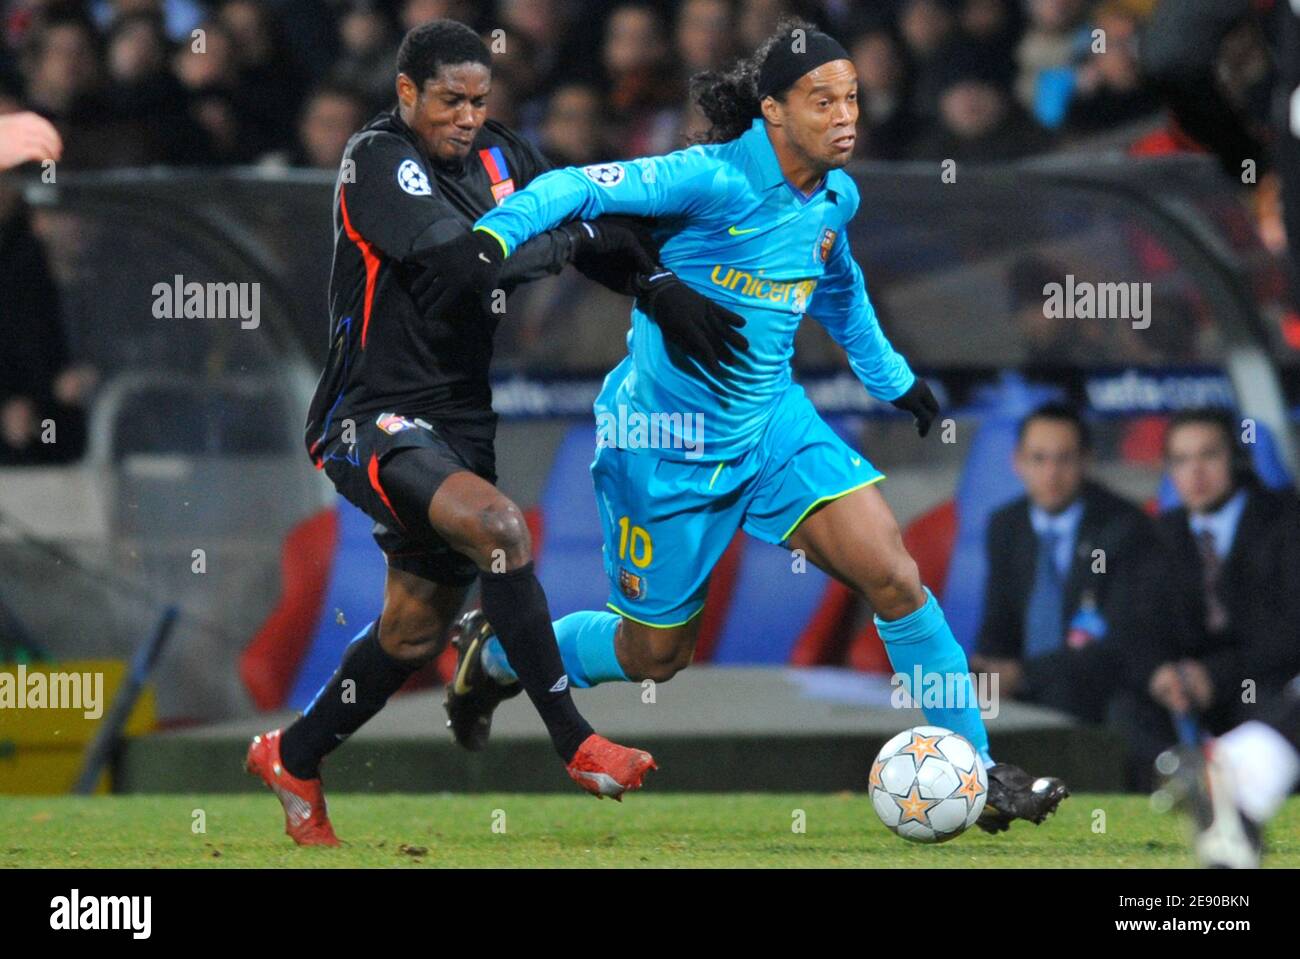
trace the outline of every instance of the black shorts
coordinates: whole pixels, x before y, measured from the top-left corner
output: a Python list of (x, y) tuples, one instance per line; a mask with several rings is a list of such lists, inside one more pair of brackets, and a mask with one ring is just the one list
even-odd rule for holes
[(322, 468), (339, 493), (375, 521), (373, 534), (389, 566), (444, 585), (467, 586), (478, 576), (475, 562), (455, 550), (431, 528), (427, 513), (430, 501), (444, 480), (454, 472), (469, 471), (495, 485), (495, 418), (453, 422), (383, 412), (357, 422), (352, 446), (338, 439), (325, 448)]

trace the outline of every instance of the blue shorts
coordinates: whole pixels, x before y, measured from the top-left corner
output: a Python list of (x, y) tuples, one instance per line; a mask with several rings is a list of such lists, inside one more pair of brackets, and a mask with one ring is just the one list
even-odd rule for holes
[(711, 572), (739, 528), (770, 544), (782, 545), (814, 508), (884, 479), (884, 475), (840, 438), (820, 417), (800, 386), (792, 385), (783, 395), (758, 444), (734, 461), (670, 460), (652, 453), (601, 446), (591, 467), (604, 538), (603, 560), (610, 587), (608, 606), (630, 620), (667, 628), (687, 622), (702, 610)]

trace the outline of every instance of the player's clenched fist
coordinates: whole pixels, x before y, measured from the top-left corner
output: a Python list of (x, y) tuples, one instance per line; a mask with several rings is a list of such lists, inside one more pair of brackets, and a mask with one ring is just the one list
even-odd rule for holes
[(477, 230), (435, 247), (417, 256), (413, 262), (419, 269), (410, 282), (410, 292), (422, 316), (438, 316), (481, 298), (496, 288), (504, 258), (504, 251), (499, 241), (488, 232)]
[(58, 160), (61, 156), (63, 147), (60, 136), (50, 122), (35, 113), (23, 112), (0, 117), (0, 170), (8, 169), (30, 161)]

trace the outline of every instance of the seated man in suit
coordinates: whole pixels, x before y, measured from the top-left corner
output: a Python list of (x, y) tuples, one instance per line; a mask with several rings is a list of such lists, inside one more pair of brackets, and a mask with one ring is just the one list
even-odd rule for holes
[(1140, 509), (1087, 477), (1091, 446), (1089, 431), (1074, 408), (1053, 402), (1038, 408), (1020, 423), (1014, 466), (1028, 493), (992, 514), (987, 531), (988, 573), (984, 614), (971, 667), (999, 674), (999, 694), (1058, 708), (1088, 722), (1104, 722), (1110, 701), (1123, 679), (1123, 649), (1132, 642), (1131, 611), (1140, 593), (1154, 538), (1150, 521)]
[(1205, 732), (1218, 733), (1255, 716), (1261, 706), (1279, 698), (1286, 682), (1300, 670), (1300, 504), (1293, 493), (1271, 491), (1258, 482), (1238, 433), (1238, 418), (1224, 410), (1205, 409), (1180, 412), (1172, 418), (1165, 440), (1166, 465), (1182, 505), (1161, 515), (1156, 522), (1162, 554), (1157, 601), (1147, 610), (1143, 671), (1150, 704), (1157, 704), (1138, 725), (1152, 737), (1164, 737), (1164, 743), (1150, 742), (1153, 751), (1175, 739), (1170, 714), (1198, 713)]

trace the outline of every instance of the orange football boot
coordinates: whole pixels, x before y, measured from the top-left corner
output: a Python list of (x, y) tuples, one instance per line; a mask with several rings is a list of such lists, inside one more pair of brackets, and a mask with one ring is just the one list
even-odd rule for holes
[(286, 824), (285, 832), (300, 846), (339, 846), (340, 842), (334, 832), (328, 817), (321, 778), (306, 780), (293, 776), (282, 764), (280, 750), (281, 730), (277, 729), (253, 738), (248, 750), (245, 765), (246, 772), (261, 778), (281, 802), (285, 812)]
[(571, 778), (586, 791), (600, 798), (608, 796), (620, 802), (625, 791), (641, 788), (646, 772), (658, 768), (651, 755), (645, 751), (619, 745), (593, 733), (582, 743), (574, 757), (566, 767)]

